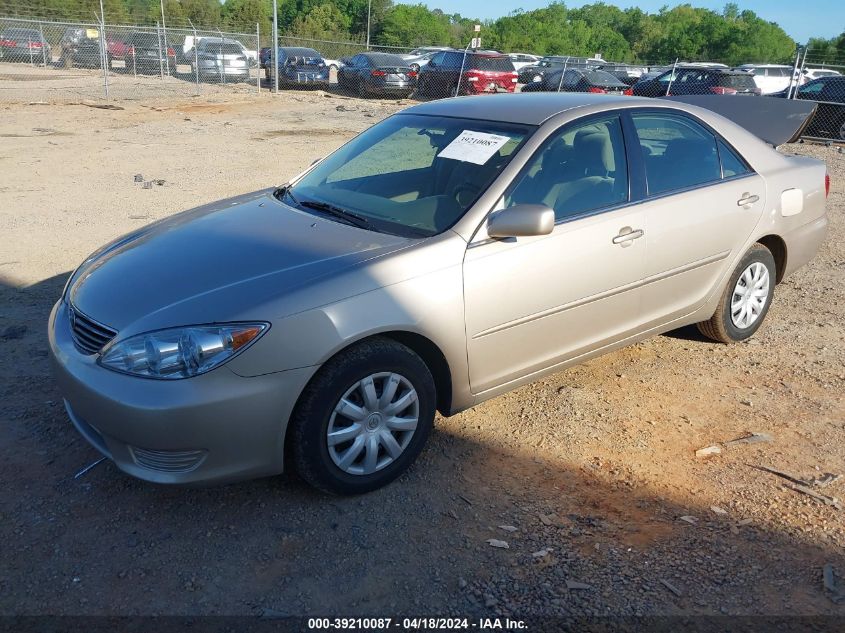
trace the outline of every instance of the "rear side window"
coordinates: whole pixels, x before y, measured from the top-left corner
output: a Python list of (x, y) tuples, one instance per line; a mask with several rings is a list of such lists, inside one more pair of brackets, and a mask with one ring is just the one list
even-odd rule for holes
[(721, 139), (717, 141), (719, 157), (721, 162), (722, 172), (723, 178), (728, 178), (752, 172), (751, 170), (743, 160), (725, 143)]
[(510, 58), (505, 56), (498, 57), (470, 55), (467, 60), (467, 67), (470, 68), (483, 71), (504, 72), (509, 72), (514, 70), (513, 64)]
[(703, 127), (686, 117), (664, 114), (643, 113), (644, 114), (631, 114), (642, 150), (645, 164), (649, 195), (655, 195), (674, 190), (682, 189), (720, 180), (721, 172), (715, 137)]

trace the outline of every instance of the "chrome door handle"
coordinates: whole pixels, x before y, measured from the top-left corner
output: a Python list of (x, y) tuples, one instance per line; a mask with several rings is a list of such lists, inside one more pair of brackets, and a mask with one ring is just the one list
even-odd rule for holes
[(760, 199), (758, 195), (753, 195), (747, 192), (742, 194), (744, 196), (738, 200), (737, 203), (738, 206), (749, 206), (755, 203)]
[(630, 246), (630, 244), (633, 240), (638, 239), (644, 235), (644, 231), (640, 229), (632, 230), (631, 227), (624, 227), (617, 236), (612, 239), (612, 243), (621, 245), (624, 247)]

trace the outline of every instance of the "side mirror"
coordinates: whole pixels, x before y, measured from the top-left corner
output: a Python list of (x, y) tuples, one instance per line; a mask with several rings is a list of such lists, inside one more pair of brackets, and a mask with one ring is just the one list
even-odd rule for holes
[(548, 235), (554, 230), (555, 220), (554, 210), (544, 205), (536, 204), (520, 204), (495, 213), (488, 219), (487, 232), (489, 237), (494, 238), (522, 237)]

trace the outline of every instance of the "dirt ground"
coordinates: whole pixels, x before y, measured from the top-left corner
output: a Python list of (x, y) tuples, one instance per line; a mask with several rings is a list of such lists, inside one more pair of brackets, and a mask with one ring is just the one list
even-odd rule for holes
[[(809, 482), (808, 491), (832, 497), (845, 497), (845, 477), (825, 486), (824, 473), (845, 474), (845, 155), (834, 148), (798, 144), (785, 149), (826, 159), (832, 179), (830, 237), (814, 261), (780, 286), (764, 327), (746, 345), (724, 346), (705, 341), (692, 329), (670, 333), (560, 373), (438, 423), (429, 444), (412, 470), (387, 488), (360, 498), (327, 498), (288, 476), (211, 489), (164, 488), (125, 477), (106, 461), (78, 478), (73, 476), (99, 456), (70, 425), (47, 365), (46, 319), (70, 271), (99, 245), (138, 226), (201, 203), (281, 183), (356, 133), (405, 104), (294, 92), (275, 98), (244, 93), (118, 104), (119, 110), (100, 109), (93, 103), (0, 105), (0, 497), (0, 614), (163, 614), (342, 615), (553, 614), (558, 615), (845, 614), (845, 511), (793, 489), (793, 482), (754, 467), (768, 466)], [(709, 458), (695, 457), (698, 449), (751, 434), (767, 433), (770, 441), (732, 446)], [(834, 590), (823, 587), (824, 565), (834, 568)], [(507, 541), (508, 549), (492, 547), (487, 539)]]

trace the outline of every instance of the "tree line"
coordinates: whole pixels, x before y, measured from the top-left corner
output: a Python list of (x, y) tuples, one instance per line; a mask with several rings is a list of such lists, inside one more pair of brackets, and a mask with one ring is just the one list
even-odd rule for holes
[[(780, 26), (730, 2), (719, 12), (684, 4), (650, 13), (637, 8), (622, 9), (600, 2), (570, 9), (564, 2), (551, 2), (547, 7), (529, 11), (517, 10), (501, 18), (481, 22), (470, 17), (428, 8), (422, 4), (394, 4), (393, 0), (372, 0), (370, 17), (371, 41), (375, 45), (409, 47), (438, 44), (464, 48), (473, 36), (474, 25), (482, 23), (482, 45), (497, 50), (580, 56), (600, 54), (607, 60), (651, 62), (666, 62), (674, 59), (720, 61), (731, 65), (746, 62), (785, 62), (793, 58), (797, 45)], [(369, 0), (284, 0), (279, 3), (280, 33), (308, 38), (363, 42), (367, 27)], [(224, 27), (228, 31), (253, 32), (257, 22), (265, 34), (270, 32), (273, 0), (163, 0), (166, 21), (170, 26)], [(89, 21), (99, 12), (100, 0), (0, 0), (0, 15)], [(161, 0), (103, 0), (107, 23), (152, 24), (161, 19)], [(845, 33), (830, 40), (815, 38), (809, 44), (824, 50), (827, 57), (845, 59)]]

